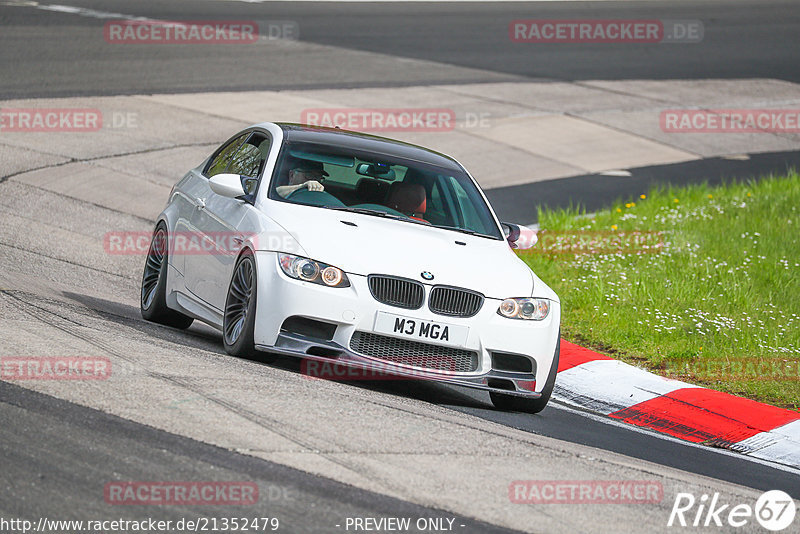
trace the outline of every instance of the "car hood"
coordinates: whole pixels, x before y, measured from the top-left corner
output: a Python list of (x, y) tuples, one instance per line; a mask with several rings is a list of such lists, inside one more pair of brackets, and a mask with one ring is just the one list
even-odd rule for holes
[[(373, 216), (299, 205), (282, 205), (270, 210), (272, 218), (293, 236), (308, 257), (340, 268), (348, 273), (362, 275), (385, 274), (403, 277), (426, 283), (448, 285), (471, 289), (482, 293), (489, 298), (524, 297), (532, 295), (534, 277), (532, 272), (511, 250), (506, 241), (474, 236), (424, 225)], [(420, 275), (429, 271), (435, 278), (427, 283)]]

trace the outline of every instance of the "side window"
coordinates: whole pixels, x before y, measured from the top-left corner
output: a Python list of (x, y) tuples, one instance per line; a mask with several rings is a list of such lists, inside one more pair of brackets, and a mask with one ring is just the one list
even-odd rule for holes
[(354, 172), (351, 168), (332, 165), (325, 166), (323, 163), (324, 170), (328, 173), (328, 176), (324, 178), (326, 182), (334, 182), (338, 184), (347, 185), (354, 187), (362, 177)]
[(261, 152), (258, 147), (248, 142), (242, 145), (235, 153), (231, 159), (226, 171), (228, 173), (236, 174), (254, 178), (258, 176), (258, 173), (261, 166), (262, 158)]
[(245, 191), (248, 195), (254, 195), (257, 189), (259, 181), (269, 155), (270, 145), (270, 139), (264, 134), (257, 132), (253, 132), (244, 144), (234, 153), (226, 170), (227, 173), (237, 174), (242, 177), (242, 184)]
[(205, 175), (210, 178), (215, 175), (220, 174), (225, 172), (232, 156), (247, 137), (248, 133), (240, 136), (221, 149), (209, 164), (205, 171)]

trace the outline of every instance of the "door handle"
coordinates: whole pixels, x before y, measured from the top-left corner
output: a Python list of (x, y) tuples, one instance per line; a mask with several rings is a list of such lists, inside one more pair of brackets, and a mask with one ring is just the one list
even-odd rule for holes
[(195, 201), (197, 205), (197, 209), (202, 210), (206, 208), (205, 199), (203, 198), (196, 198)]

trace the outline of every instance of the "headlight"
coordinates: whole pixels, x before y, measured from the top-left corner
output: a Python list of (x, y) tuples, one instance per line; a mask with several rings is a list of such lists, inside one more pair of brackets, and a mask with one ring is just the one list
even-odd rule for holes
[(550, 305), (550, 301), (546, 299), (528, 298), (508, 298), (501, 303), (498, 309), (498, 314), (508, 318), (540, 321), (546, 318), (549, 313)]
[(342, 270), (332, 266), (303, 257), (288, 254), (278, 253), (278, 260), (282, 270), (288, 277), (331, 287), (350, 287), (349, 281), (346, 275)]

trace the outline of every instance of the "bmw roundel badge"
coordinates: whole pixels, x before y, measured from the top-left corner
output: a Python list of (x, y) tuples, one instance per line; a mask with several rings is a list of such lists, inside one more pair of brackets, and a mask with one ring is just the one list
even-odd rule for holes
[(423, 271), (421, 274), (421, 276), (423, 279), (428, 280), (428, 281), (433, 280), (434, 276), (431, 272), (427, 271)]

